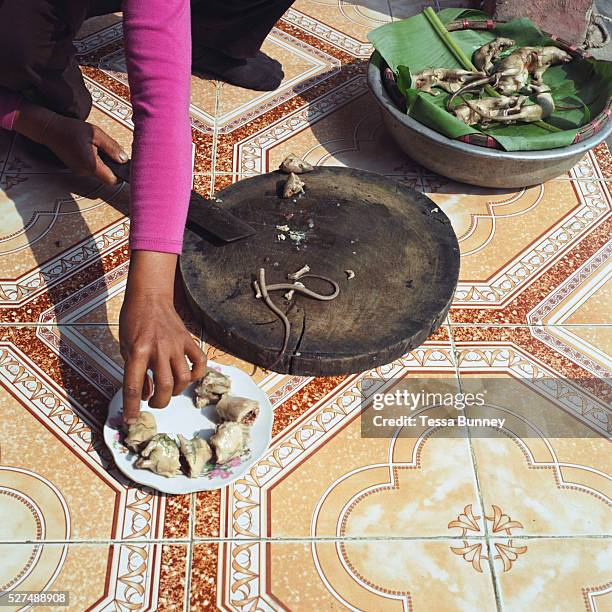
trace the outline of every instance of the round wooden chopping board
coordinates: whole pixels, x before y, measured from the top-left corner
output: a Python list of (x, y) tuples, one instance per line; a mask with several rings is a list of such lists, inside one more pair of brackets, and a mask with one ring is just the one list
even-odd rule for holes
[[(333, 375), (353, 373), (388, 363), (421, 344), (443, 322), (452, 300), (459, 273), (459, 250), (456, 236), (447, 217), (431, 200), (414, 190), (375, 173), (339, 167), (322, 167), (301, 176), (306, 184), (306, 194), (292, 199), (279, 198), (286, 175), (276, 172), (240, 181), (217, 194), (221, 205), (257, 230), (256, 235), (233, 243), (220, 244), (187, 230), (180, 265), (188, 299), (201, 319), (206, 336), (221, 348), (253, 364), (279, 372), (301, 375)], [(253, 284), (260, 268), (265, 268), (267, 284), (291, 282), (286, 277), (307, 264), (313, 273), (334, 279), (341, 288), (337, 298), (326, 303), (297, 294), (289, 302), (282, 291), (270, 293), (272, 300), (290, 319), (291, 333), (287, 351), (278, 359), (284, 336), (283, 322), (255, 295)], [(325, 281), (306, 277), (303, 284), (321, 294), (330, 293), (332, 289)]]

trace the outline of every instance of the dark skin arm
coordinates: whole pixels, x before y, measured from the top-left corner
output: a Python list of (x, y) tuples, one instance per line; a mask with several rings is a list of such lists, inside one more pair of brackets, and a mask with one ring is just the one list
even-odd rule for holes
[(128, 156), (119, 143), (98, 127), (84, 121), (63, 116), (27, 101), (23, 101), (14, 121), (14, 130), (32, 140), (47, 147), (69, 168), (76, 174), (82, 176), (94, 176), (104, 183), (111, 186), (116, 184), (118, 180), (110, 169), (103, 163), (98, 154), (98, 149), (104, 150), (115, 162), (122, 163), (128, 161)]
[[(204, 375), (207, 360), (199, 346), (189, 333), (173, 307), (173, 292), (177, 255), (146, 251), (134, 251), (131, 258), (127, 289), (120, 317), (120, 337), (121, 353), (125, 361), (125, 369), (123, 389), (124, 405), (124, 418), (127, 423), (135, 421), (139, 413), (140, 401), (148, 399), (150, 407), (161, 408), (167, 406), (172, 396), (177, 395), (189, 384)], [(148, 368), (153, 371), (154, 393), (149, 399), (151, 389), (146, 374)], [(186, 357), (192, 362), (193, 366), (189, 367)]]
[[(206, 366), (206, 358), (200, 347), (188, 332), (173, 306), (173, 294), (177, 255), (150, 251), (133, 251), (131, 258), (126, 293), (120, 316), (120, 350), (125, 362), (123, 393), (124, 401), (123, 410), (126, 423), (133, 423), (140, 414), (140, 400), (149, 400), (150, 407), (161, 408), (167, 406), (172, 396), (178, 394), (191, 382), (203, 376)], [(46, 146), (77, 175), (94, 176), (107, 185), (115, 185), (118, 179), (99, 157), (98, 151), (102, 150), (118, 163), (124, 163), (129, 158), (120, 144), (98, 127), (80, 120), (64, 117), (32, 103), (24, 102), (17, 114), (14, 124), (14, 130), (30, 139)], [(147, 369), (153, 372), (154, 390), (147, 373)], [(186, 358), (191, 361), (191, 368)]]

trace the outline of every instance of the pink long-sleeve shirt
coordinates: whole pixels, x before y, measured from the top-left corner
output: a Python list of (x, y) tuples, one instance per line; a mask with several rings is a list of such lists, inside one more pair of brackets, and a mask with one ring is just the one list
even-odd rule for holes
[[(125, 0), (123, 7), (125, 47), (133, 111), (134, 137), (132, 152), (131, 196), (131, 224), (130, 245), (132, 249), (148, 250), (180, 254), (191, 188), (192, 172), (191, 149), (191, 132), (189, 116), (191, 61), (190, 0)], [(20, 95), (0, 89), (0, 127), (11, 130), (21, 99)]]

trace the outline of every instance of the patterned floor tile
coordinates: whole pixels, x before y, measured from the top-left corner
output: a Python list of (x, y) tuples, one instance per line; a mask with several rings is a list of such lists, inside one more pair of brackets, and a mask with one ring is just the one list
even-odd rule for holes
[(343, 0), (297, 0), (283, 18), (288, 21), (299, 25), (305, 29), (312, 28), (311, 22), (318, 22), (319, 26), (316, 33), (327, 34), (326, 39), (340, 47), (352, 52), (364, 55), (371, 53), (371, 46), (367, 44), (367, 35), (373, 29), (391, 21), (390, 3), (386, 0), (363, 0), (359, 2), (354, 2)]
[(225, 134), (247, 124), (252, 127), (258, 116), (268, 110), (279, 106), (286, 100), (297, 95), (314, 84), (338, 72), (340, 67), (339, 60), (279, 28), (275, 28), (267, 39), (262, 48), (266, 54), (282, 63), (284, 74), (283, 81), (277, 90), (270, 92), (255, 92), (223, 83), (220, 88), (219, 105), (217, 116), (217, 123), (220, 134)]
[[(495, 598), (490, 568), (486, 562), (479, 569), (461, 555), (463, 540), (441, 539), (434, 541), (417, 540), (312, 542), (255, 542), (251, 543), (195, 544), (192, 567), (191, 610), (207, 610), (213, 605), (220, 609), (249, 607), (267, 609), (367, 610), (371, 611), (396, 610), (495, 610)], [(487, 546), (477, 539), (475, 546)]]
[[(89, 265), (75, 271), (61, 269), (62, 274), (44, 296), (26, 303), (12, 312), (12, 319), (18, 321), (33, 321), (39, 324), (94, 325), (118, 325), (120, 313), (126, 288), (129, 265), (129, 251), (127, 243), (127, 232), (129, 228), (122, 219), (119, 233), (116, 225), (107, 232), (94, 238), (106, 245), (109, 234), (117, 242), (103, 251), (93, 250), (92, 260)], [(199, 337), (199, 326), (187, 304), (183, 286), (177, 276), (175, 286), (174, 299), (175, 307), (192, 333)]]
[(580, 264), (575, 266), (544, 298), (537, 302), (527, 316), (528, 322), (537, 325), (601, 325), (609, 322), (609, 307), (612, 296), (612, 261), (610, 257), (612, 250), (612, 242), (603, 242), (597, 250), (590, 249), (586, 252), (591, 256), (580, 259)]
[[(525, 324), (529, 320), (536, 322), (529, 311), (542, 308), (541, 297), (545, 290), (548, 301), (555, 289), (568, 295), (576, 293), (576, 276), (585, 273), (576, 270), (589, 253), (595, 261), (589, 264), (605, 268), (606, 246), (611, 200), (605, 183), (555, 180), (539, 186), (516, 192), (493, 191), (461, 185), (436, 186), (436, 191), (428, 194), (449, 216), (458, 237), (462, 256), (460, 277), (451, 316), (454, 322), (480, 322)], [(593, 310), (589, 310), (589, 323), (602, 322)], [(539, 323), (550, 322), (540, 317)], [(590, 266), (585, 262), (581, 268)]]
[(241, 174), (243, 175), (228, 173), (218, 173), (214, 175), (211, 189), (212, 193), (217, 194), (222, 190), (241, 180), (257, 175), (254, 174)]
[(364, 440), (359, 435), (359, 422), (337, 434), (332, 442), (327, 444), (293, 470), (286, 470), (286, 476), (272, 488), (268, 496), (269, 536), (274, 537), (352, 537), (369, 538), (435, 536), (449, 536), (448, 524), (466, 505), (479, 503), (466, 439), (443, 439), (431, 434), (423, 440), (412, 437), (393, 440)]
[[(482, 328), (452, 327), (462, 391), (486, 393), (486, 408), (470, 411), (473, 417), (503, 417), (507, 422), (501, 427), (474, 427), (470, 432), (479, 486), (484, 505), (492, 517), (491, 536), (509, 527), (508, 536), (560, 536), (603, 535), (608, 534), (612, 501), (612, 464), (608, 450), (612, 421), (609, 397), (609, 378), (612, 361), (607, 347), (594, 347), (587, 353), (583, 345), (575, 344), (568, 352), (558, 339), (570, 338), (574, 328), (543, 327), (521, 328), (486, 327)], [(593, 370), (590, 353), (596, 348), (604, 355), (605, 366)]]
[(124, 214), (128, 207), (127, 190), (125, 184), (109, 187), (102, 186), (94, 179), (74, 176), (45, 158), (40, 150), (28, 145), (19, 137), (13, 137), (7, 152), (7, 162), (0, 167), (0, 197), (3, 233), (0, 251), (0, 303), (4, 310), (4, 320), (36, 321), (39, 312), (51, 302), (67, 295), (54, 289), (59, 281), (79, 274), (85, 266), (89, 266), (89, 275), (103, 276), (103, 266), (99, 258), (109, 255), (118, 246), (126, 243), (128, 230)]
[(599, 171), (592, 178), (598, 178), (604, 180), (612, 179), (612, 156), (610, 152), (608, 144), (604, 142), (599, 145), (588, 154), (589, 157), (593, 157), (597, 160), (597, 164)]
[[(572, 312), (581, 309), (587, 296), (603, 291), (605, 296), (608, 268), (608, 241), (612, 222), (610, 212), (612, 202), (606, 182), (597, 181), (574, 181), (556, 180), (518, 194), (511, 194), (497, 204), (491, 196), (475, 199), (462, 196), (432, 195), (442, 208), (446, 206), (457, 227), (462, 245), (462, 270), (451, 317), (457, 323), (525, 324), (530, 323), (567, 323)], [(597, 323), (606, 322), (595, 309), (588, 308), (580, 322)], [(564, 299), (566, 308), (558, 315), (547, 318)], [(506, 211), (510, 217), (519, 217), (521, 230), (516, 232), (516, 218), (505, 219)], [(465, 203), (472, 209), (467, 213), (461, 206)]]
[[(553, 438), (541, 436), (511, 435), (509, 425), (503, 435), (496, 435), (481, 428), (472, 433), (483, 436), (472, 440), (479, 482), (484, 505), (491, 518), (490, 531), (493, 537), (507, 532), (507, 522), (517, 521), (511, 532), (513, 536), (541, 535), (558, 536), (605, 535), (609, 533), (612, 492), (612, 466), (606, 458), (609, 441), (603, 438), (594, 439), (585, 432), (576, 431), (574, 438)], [(515, 415), (520, 412), (514, 402), (508, 409), (504, 406), (503, 414)]]
[(83, 24), (76, 37), (75, 44), (78, 51), (81, 47), (82, 41), (91, 41), (91, 37), (96, 36), (98, 44), (102, 44), (108, 36), (115, 37), (116, 26), (121, 22), (121, 13), (110, 13), (112, 14), (103, 15), (86, 20)]
[(205, 198), (210, 198), (214, 194), (213, 189), (214, 179), (212, 173), (206, 173), (204, 174), (200, 174), (194, 175), (193, 180), (193, 190)]
[(579, 376), (585, 378), (594, 376), (609, 378), (612, 365), (612, 328), (608, 326), (597, 326), (577, 325), (575, 326), (549, 326), (533, 327), (530, 332), (537, 340), (553, 349), (556, 353), (567, 358), (570, 364), (578, 365), (585, 372)]
[(276, 169), (288, 153), (295, 152), (313, 165), (354, 167), (395, 177), (400, 180), (423, 172), (422, 168), (406, 157), (390, 139), (384, 128), (380, 112), (373, 97), (367, 90), (364, 78), (357, 78), (330, 92), (328, 104), (333, 112), (316, 117), (316, 107), (311, 109), (312, 116), (306, 129), (298, 131), (288, 139), (266, 149), (267, 169)]
[[(589, 610), (607, 609), (611, 604), (609, 574), (611, 543), (599, 537), (608, 535), (612, 502), (612, 466), (608, 450), (612, 419), (609, 400), (609, 376), (612, 360), (605, 327), (453, 327), (461, 385), (464, 392), (486, 389), (488, 409), (484, 412), (472, 411), (471, 416), (504, 416), (508, 421), (502, 429), (471, 427), (471, 441), (487, 531), (496, 562), (494, 569), (503, 610), (544, 609), (574, 610), (585, 607)], [(555, 540), (539, 539), (546, 536), (555, 536)]]
[(404, 358), (364, 375), (343, 378), (301, 379), (285, 376), (280, 384), (272, 378), (259, 382), (268, 391), (275, 413), (273, 442), (267, 454), (250, 474), (219, 493), (202, 493), (197, 496), (196, 537), (278, 538), (331, 537), (448, 536), (448, 522), (467, 505), (479, 503), (468, 445), (465, 439), (440, 439), (434, 434), (407, 432), (396, 439), (363, 439), (359, 415), (363, 404), (372, 410), (371, 402), (362, 395), (366, 378), (383, 381), (390, 390), (419, 382), (432, 392), (452, 392), (457, 389), (451, 344), (445, 339), (430, 341)]
[[(78, 337), (79, 329), (61, 329), (58, 339), (57, 328), (40, 327), (1, 327), (0, 346), (0, 425), (3, 435), (0, 445), (0, 487), (7, 495), (1, 509), (3, 534), (1, 539), (84, 540), (182, 538), (188, 537), (191, 505), (190, 496), (164, 496), (136, 487), (118, 472), (101, 437), (101, 427), (105, 419), (108, 403), (120, 384), (121, 370), (103, 351), (104, 344), (94, 345), (92, 351), (79, 345), (86, 336)], [(36, 440), (35, 444), (24, 444), (26, 440)]]
[[(612, 353), (607, 342), (610, 330), (609, 326), (546, 326), (518, 327), (487, 326), (477, 327), (468, 325), (462, 326), (452, 325), (452, 332), (460, 371), (497, 371), (496, 368), (507, 368), (516, 361), (524, 370), (525, 375), (539, 372), (538, 367), (543, 367), (542, 372), (572, 380), (588, 381), (609, 378), (612, 364)], [(520, 368), (515, 371), (520, 374)]]
[[(448, 214), (461, 242), (462, 266), (449, 332), (445, 325), (421, 347), (396, 362), (361, 375), (318, 378), (287, 376), (263, 370), (207, 344), (208, 359), (242, 368), (268, 395), (274, 410), (273, 441), (267, 453), (244, 478), (221, 490), (189, 496), (165, 496), (133, 486), (118, 473), (99, 435), (108, 404), (123, 378), (117, 327), (127, 275), (128, 187), (102, 188), (89, 180), (71, 176), (23, 140), (0, 131), (0, 197), (3, 231), (0, 241), (0, 304), (3, 322), (21, 325), (0, 327), (0, 470), (0, 588), (70, 590), (73, 609), (293, 609), (440, 610), (611, 609), (609, 522), (612, 482), (607, 436), (612, 432), (608, 385), (612, 363), (612, 329), (609, 324), (612, 155), (602, 144), (559, 179), (524, 190), (488, 190), (455, 183), (421, 167), (396, 148), (366, 83), (365, 68), (371, 49), (366, 37), (371, 28), (448, 2), (409, 0), (297, 0), (266, 41), (264, 50), (284, 63), (285, 79), (277, 92), (253, 93), (194, 74), (191, 111), (195, 189), (206, 197), (238, 180), (274, 169), (292, 151), (314, 164), (350, 166), (381, 173), (429, 195)], [(460, 437), (446, 438), (436, 429), (407, 437), (363, 439), (360, 417), (368, 377), (387, 390), (426, 378), (431, 390), (477, 391), (496, 380), (505, 382), (487, 400), (509, 420), (505, 431), (472, 427)], [(130, 151), (133, 130), (119, 16), (110, 15), (86, 22), (75, 43), (94, 104), (91, 118)], [(176, 304), (197, 339), (202, 335), (179, 292)], [(541, 436), (550, 424), (569, 435)]]
[[(612, 564), (612, 539), (561, 539), (521, 540), (520, 536), (512, 539), (514, 551), (521, 550), (521, 555), (511, 566), (511, 571), (503, 571), (498, 564), (495, 569), (501, 603), (503, 611), (518, 612), (528, 609), (539, 610), (557, 610), (561, 612), (573, 612), (577, 610), (607, 611), (612, 608), (612, 584), (609, 571)], [(511, 560), (515, 558), (503, 540), (494, 542), (498, 556)]]
[[(31, 591), (38, 593), (44, 590), (59, 597), (61, 592), (67, 592), (69, 607), (46, 606), (42, 609), (99, 610), (107, 609), (120, 610), (180, 610), (184, 609), (188, 546), (175, 544), (151, 544), (135, 542), (123, 545), (41, 544), (0, 544), (0, 551), (3, 561), (0, 571), (0, 584), (3, 590)], [(5, 608), (11, 610), (25, 609), (19, 606)]]

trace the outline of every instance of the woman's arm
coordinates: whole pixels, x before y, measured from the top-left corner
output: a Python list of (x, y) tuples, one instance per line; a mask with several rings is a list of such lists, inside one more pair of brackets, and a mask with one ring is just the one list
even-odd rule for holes
[(189, 117), (191, 58), (190, 0), (124, 0), (124, 29), (126, 58), (133, 110), (134, 134), (131, 188), (131, 234), (130, 243), (133, 250), (149, 250), (180, 254), (192, 181), (191, 132)]
[[(148, 400), (151, 407), (164, 408), (173, 396), (179, 394), (189, 383), (202, 377), (205, 371), (206, 359), (201, 349), (188, 332), (174, 308), (173, 299), (174, 279), (178, 255), (173, 254), (141, 250), (132, 251), (127, 287), (120, 317), (120, 349), (125, 362), (123, 389), (123, 409), (124, 419), (128, 424), (135, 421), (139, 413), (141, 400)], [(155, 385), (154, 393), (146, 373), (148, 369), (152, 370)], [(191, 369), (186, 361), (186, 355), (193, 365)]]
[[(206, 361), (202, 352), (189, 335), (173, 306), (173, 291), (177, 257), (181, 250), (192, 180), (191, 131), (189, 114), (191, 63), (190, 0), (124, 0), (124, 31), (126, 59), (133, 111), (134, 133), (131, 176), (131, 225), (130, 242), (132, 253), (127, 289), (120, 322), (121, 349), (125, 362), (124, 386), (124, 417), (128, 423), (138, 416), (140, 399), (148, 399), (150, 392), (146, 370), (153, 370), (155, 392), (149, 402), (152, 407), (163, 407), (191, 381), (203, 375)], [(191, 372), (184, 356), (194, 364)]]

